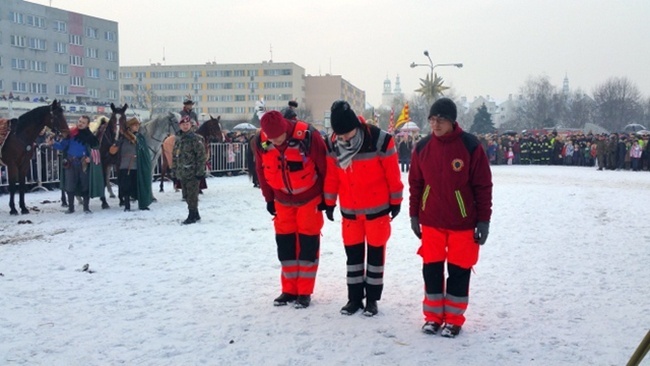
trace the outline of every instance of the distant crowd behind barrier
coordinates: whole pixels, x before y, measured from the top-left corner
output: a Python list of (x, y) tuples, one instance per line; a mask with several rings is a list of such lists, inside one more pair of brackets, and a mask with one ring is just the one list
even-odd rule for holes
[(650, 134), (626, 133), (596, 134), (589, 133), (560, 134), (552, 132), (539, 134), (528, 133), (496, 135), (492, 134), (478, 135), (492, 165), (512, 164), (517, 165), (554, 165), (599, 167), (600, 169), (615, 170), (650, 170)]
[[(209, 143), (210, 155), (207, 171), (214, 176), (238, 175), (247, 173), (247, 151), (249, 147), (247, 142), (228, 142), (224, 143)], [(27, 175), (26, 182), (31, 188), (32, 191), (40, 189), (43, 190), (50, 190), (59, 188), (60, 176), (60, 155), (50, 147), (41, 142), (36, 147), (30, 169)], [(5, 166), (0, 166), (0, 193), (7, 193), (8, 185), (8, 174)], [(162, 156), (157, 166), (154, 171), (154, 181), (160, 176), (159, 171), (162, 164)], [(111, 179), (117, 178), (113, 172)]]

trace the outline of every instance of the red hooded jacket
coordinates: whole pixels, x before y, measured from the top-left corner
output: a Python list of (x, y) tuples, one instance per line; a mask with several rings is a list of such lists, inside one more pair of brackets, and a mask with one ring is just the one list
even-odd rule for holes
[(478, 221), (490, 221), (492, 210), (492, 183), (490, 166), (484, 149), (475, 136), (465, 132), (454, 121), (454, 130), (449, 134), (438, 137), (432, 134), (418, 142), (412, 155), (409, 176), (410, 193), (409, 204), (409, 213), (411, 217), (419, 217), (420, 224), (436, 228), (455, 230), (465, 230), (474, 229)]

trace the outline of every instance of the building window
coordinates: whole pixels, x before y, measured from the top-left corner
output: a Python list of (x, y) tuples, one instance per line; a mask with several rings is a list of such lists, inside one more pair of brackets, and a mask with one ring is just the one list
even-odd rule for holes
[(15, 92), (26, 92), (27, 90), (27, 84), (24, 82), (12, 82), (12, 91)]
[(10, 17), (13, 22), (19, 24), (24, 24), (24, 15), (21, 13), (12, 12), (11, 14), (10, 12)]
[(85, 56), (88, 58), (92, 58), (97, 59), (98, 57), (99, 50), (96, 48), (91, 48), (87, 47), (85, 50)]
[(132, 77), (132, 73), (130, 72), (123, 72), (119, 74), (122, 79), (131, 79)]
[(12, 59), (12, 69), (23, 70), (27, 68), (27, 63), (25, 59)]
[(83, 66), (83, 58), (80, 56), (70, 56), (70, 64), (74, 66)]
[(106, 51), (106, 60), (111, 61), (117, 61), (117, 52), (113, 51)]
[(108, 92), (108, 99), (114, 100), (118, 98), (118, 95), (117, 90), (109, 89)]
[(238, 101), (246, 101), (246, 96), (244, 95), (235, 95), (235, 99), (236, 103)]
[(136, 78), (141, 79), (146, 78), (146, 72), (136, 72), (135, 75)]
[(113, 70), (106, 70), (106, 79), (111, 80), (117, 80), (117, 71)]
[(84, 81), (83, 77), (74, 76), (70, 78), (70, 85), (73, 86), (84, 86)]
[(88, 89), (87, 92), (88, 96), (95, 98), (97, 98), (99, 97), (99, 93), (98, 89)]
[(0, 80), (0, 90), (4, 90), (4, 85), (3, 80)]
[(202, 72), (200, 71), (192, 71), (192, 76), (193, 78), (197, 78), (202, 77)]
[(79, 45), (79, 46), (83, 45), (82, 36), (78, 35), (72, 35), (72, 33), (69, 37), (69, 43), (75, 45)]
[(100, 72), (99, 68), (87, 68), (86, 71), (86, 76), (89, 78), (98, 79), (100, 76)]
[(47, 94), (47, 84), (43, 83), (29, 83), (29, 92), (33, 94)]
[(68, 73), (68, 65), (66, 64), (55, 63), (55, 72), (56, 74), (60, 74), (67, 75)]
[(54, 42), (54, 52), (56, 53), (67, 54), (68, 46), (66, 43), (58, 42)]
[(107, 41), (115, 42), (117, 40), (116, 33), (112, 31), (106, 31), (104, 34), (104, 39)]
[(12, 35), (10, 37), (10, 43), (12, 46), (19, 47), (26, 47), (27, 43), (27, 41), (26, 37), (22, 36)]
[(54, 88), (56, 95), (68, 95), (68, 86), (66, 85), (58, 85)]
[(26, 23), (27, 25), (39, 28), (45, 28), (45, 22), (44, 18), (36, 16), (31, 15), (27, 15), (26, 18)]
[(241, 77), (245, 76), (245, 70), (234, 70), (233, 73), (234, 76), (237, 77)]
[(67, 23), (63, 21), (55, 20), (53, 23), (53, 29), (54, 31), (63, 33), (67, 32)]
[(89, 38), (97, 39), (98, 37), (98, 28), (86, 27), (85, 32), (85, 36)]
[(292, 70), (290, 69), (273, 69), (271, 70), (264, 70), (264, 76), (285, 76), (292, 75)]
[(258, 76), (258, 70), (247, 70), (247, 76)]
[(46, 42), (44, 39), (34, 38), (29, 38), (28, 41), (28, 46), (30, 49), (41, 50), (46, 50)]
[(42, 72), (46, 72), (46, 62), (42, 61), (29, 60), (29, 69), (32, 71)]
[(202, 90), (202, 84), (200, 83), (192, 83), (191, 88), (193, 90)]
[(55, 87), (55, 91), (56, 95), (67, 95), (68, 93), (68, 87), (65, 85), (56, 85)]

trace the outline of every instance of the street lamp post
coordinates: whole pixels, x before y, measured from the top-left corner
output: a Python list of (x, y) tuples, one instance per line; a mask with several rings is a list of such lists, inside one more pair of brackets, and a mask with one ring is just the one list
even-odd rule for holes
[[(430, 69), (430, 84), (432, 88), (435, 86), (433, 86), (434, 80), (434, 70), (436, 67), (443, 66), (453, 66), (458, 68), (462, 68), (463, 67), (463, 63), (446, 63), (434, 64), (429, 54), (428, 50), (424, 50), (424, 54), (427, 58), (429, 62), (429, 64), (417, 64), (413, 61), (410, 65), (411, 69), (420, 66), (428, 66)], [(433, 98), (434, 93), (433, 89), (432, 91), (431, 97), (432, 96)]]

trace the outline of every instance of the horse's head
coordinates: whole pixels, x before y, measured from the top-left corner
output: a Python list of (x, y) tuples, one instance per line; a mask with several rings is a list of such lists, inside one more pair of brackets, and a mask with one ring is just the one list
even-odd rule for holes
[(221, 116), (219, 116), (215, 119), (214, 117), (210, 115), (210, 119), (204, 122), (199, 128), (197, 132), (201, 134), (204, 138), (206, 142), (214, 141), (219, 142), (223, 142), (223, 136), (221, 128), (220, 121)]
[(53, 131), (58, 134), (60, 134), (66, 138), (70, 131), (64, 113), (63, 109), (60, 103), (55, 99), (50, 106), (50, 112), (46, 120), (45, 125), (49, 127)]
[(129, 105), (125, 103), (123, 107), (117, 108), (112, 102), (110, 106), (112, 112), (109, 121), (109, 128), (115, 135), (116, 131), (117, 133), (116, 128), (119, 120), (120, 129), (124, 129), (126, 126), (126, 117), (125, 113)]

